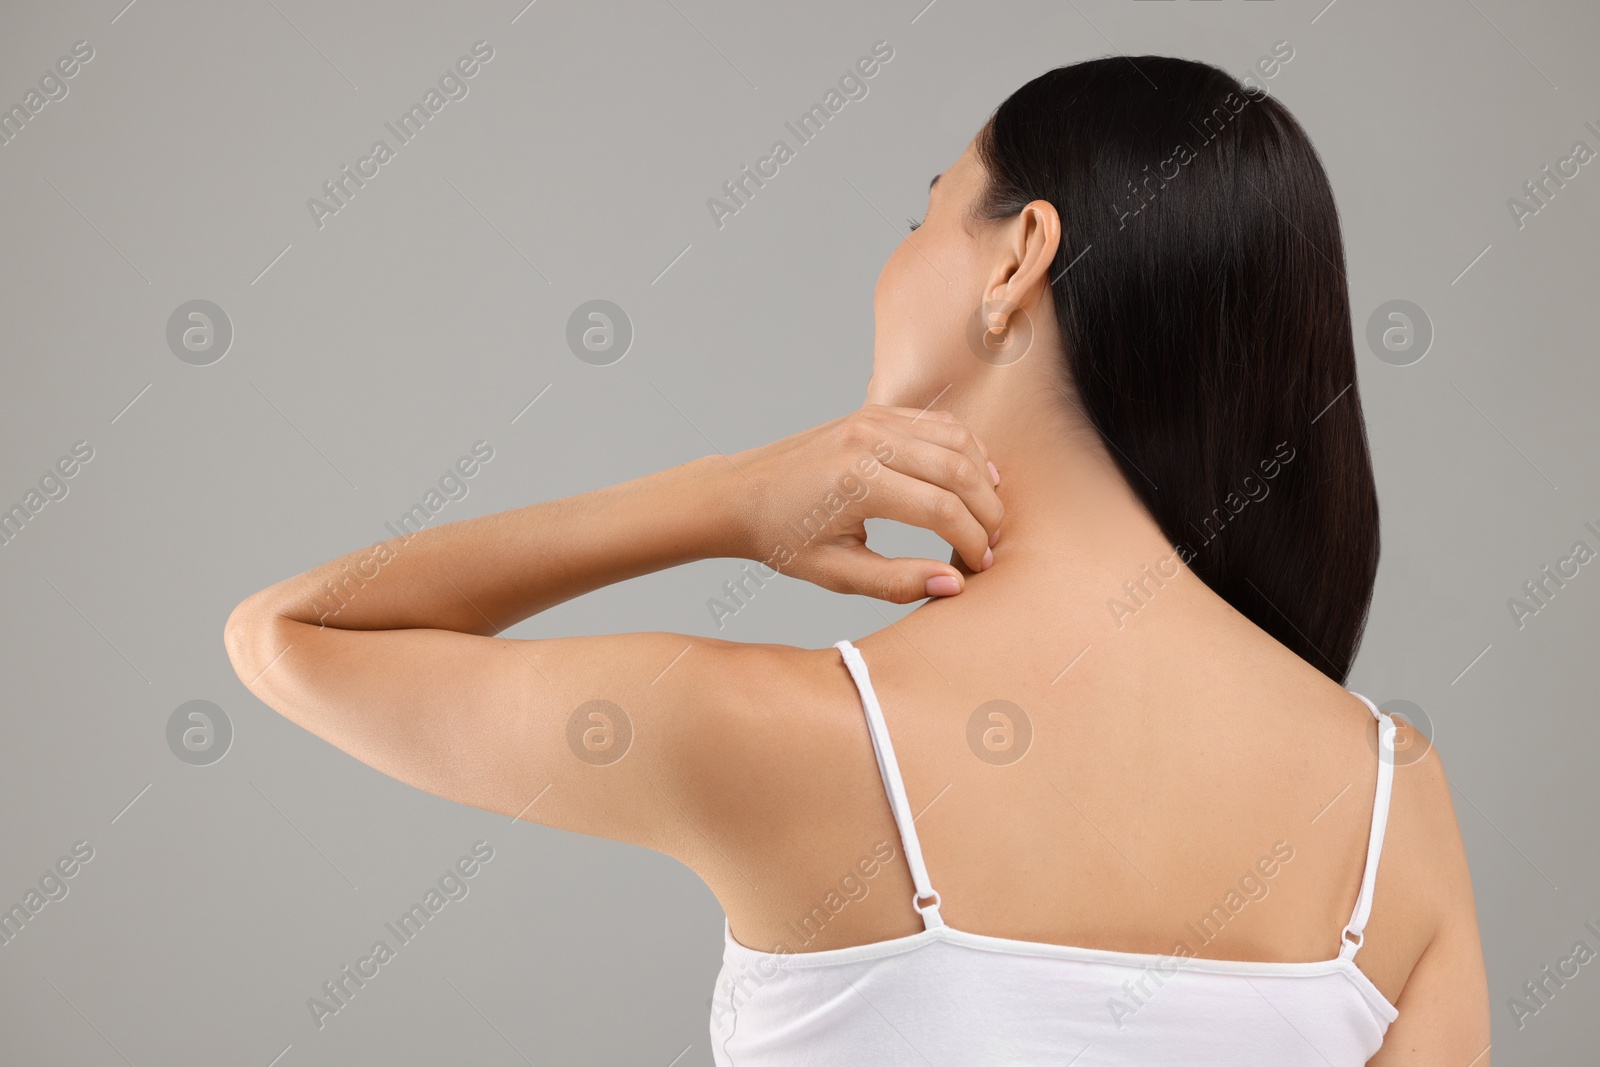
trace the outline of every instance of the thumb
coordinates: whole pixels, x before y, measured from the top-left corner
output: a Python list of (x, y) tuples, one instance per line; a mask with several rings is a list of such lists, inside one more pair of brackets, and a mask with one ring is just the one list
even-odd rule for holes
[(964, 589), (964, 578), (951, 564), (923, 558), (887, 558), (861, 544), (833, 555), (827, 562), (825, 586), (838, 592), (855, 593), (902, 605), (926, 598), (956, 595)]

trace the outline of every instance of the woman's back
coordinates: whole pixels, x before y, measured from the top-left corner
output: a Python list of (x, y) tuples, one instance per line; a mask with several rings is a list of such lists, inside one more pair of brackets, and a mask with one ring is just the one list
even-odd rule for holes
[[(1006, 565), (971, 577), (961, 598), (930, 603), (889, 628), (853, 642), (881, 708), (942, 922), (962, 934), (1084, 949), (1277, 964), (1335, 961), (1362, 882), (1379, 776), (1379, 727), (1370, 708), (1247, 622), (1186, 571), (1146, 590), (1132, 616), (1111, 610), (1119, 582), (1084, 577), (1074, 563), (1054, 582), (1038, 566)], [(744, 973), (745, 985), (719, 989), (712, 1034), (743, 1007), (747, 1041), (759, 1025), (761, 953), (823, 953), (913, 936), (925, 928), (858, 689), (840, 649), (801, 651), (765, 646), (751, 657), (759, 715), (773, 725), (753, 772), (736, 816), (754, 848), (718, 892), (729, 913), (730, 951), (722, 985)], [(1373, 1018), (1389, 1012), (1437, 928), (1441, 900), (1458, 896), (1459, 844), (1436, 756), (1413, 762), (1419, 741), (1403, 724), (1371, 908), (1353, 963), (1371, 983)], [(1078, 1026), (1122, 1025), (1152, 999), (1152, 977), (1132, 968), (1129, 988), (1097, 1001), (1093, 1017), (1060, 1013)]]

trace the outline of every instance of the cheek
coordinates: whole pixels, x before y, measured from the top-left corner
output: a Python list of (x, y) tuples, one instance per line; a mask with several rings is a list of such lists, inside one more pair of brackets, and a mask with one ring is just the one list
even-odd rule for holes
[(879, 276), (874, 296), (874, 306), (879, 325), (893, 329), (936, 334), (947, 329), (958, 304), (963, 303), (956, 296), (955, 276), (948, 256), (941, 255), (938, 247), (931, 241), (915, 242), (908, 238), (901, 242), (890, 256)]
[(874, 294), (874, 346), (873, 375), (868, 390), (868, 402), (908, 406), (924, 405), (932, 394), (927, 391), (934, 380), (946, 382), (969, 362), (965, 333), (973, 310), (964, 258), (929, 235), (923, 240), (903, 240), (889, 257), (879, 275)]
[(907, 298), (906, 269), (906, 256), (913, 254), (903, 240), (891, 253), (879, 274), (874, 294), (874, 310), (880, 318), (890, 315)]

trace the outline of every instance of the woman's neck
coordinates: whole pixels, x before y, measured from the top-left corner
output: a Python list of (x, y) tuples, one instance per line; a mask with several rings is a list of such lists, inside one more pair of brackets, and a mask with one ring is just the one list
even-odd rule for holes
[(1030, 379), (991, 383), (1001, 388), (968, 390), (960, 395), (946, 394), (947, 405), (982, 441), (1002, 478), (997, 490), (1006, 509), (991, 574), (1005, 562), (1009, 571), (1040, 567), (1055, 571), (1065, 564), (1071, 569), (1091, 568), (1156, 553), (1167, 556), (1173, 549), (1115, 462), (1111, 448), (1094, 428), (1077, 400)]
[(999, 496), (1006, 509), (990, 569), (973, 574), (954, 553), (950, 562), (968, 576), (964, 593), (939, 604), (938, 616), (994, 613), (997, 625), (1001, 617), (1029, 616), (1043, 624), (1097, 632), (1123, 630), (1129, 616), (1158, 601), (1170, 608), (1158, 614), (1170, 616), (1194, 607), (1207, 614), (1223, 603), (1186, 566), (1115, 462), (1111, 449), (1087, 421), (1076, 402), (1049, 389), (1032, 387), (1025, 397), (969, 393), (939, 405), (955, 412), (978, 435), (1000, 473)]

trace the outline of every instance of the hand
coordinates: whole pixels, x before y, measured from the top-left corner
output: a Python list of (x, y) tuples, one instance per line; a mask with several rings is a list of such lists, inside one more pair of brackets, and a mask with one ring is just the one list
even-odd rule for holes
[(948, 562), (914, 558), (888, 559), (867, 548), (866, 518), (887, 518), (931, 530), (949, 542), (972, 573), (988, 568), (1004, 510), (995, 490), (999, 478), (981, 442), (950, 412), (870, 405), (841, 418), (730, 458), (739, 473), (729, 473), (728, 490), (748, 500), (733, 510), (740, 515), (741, 555), (839, 593), (856, 593), (898, 603), (959, 593), (966, 583), (962, 572)]

